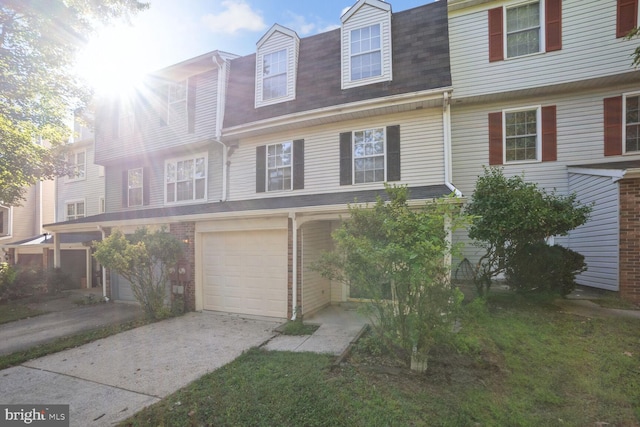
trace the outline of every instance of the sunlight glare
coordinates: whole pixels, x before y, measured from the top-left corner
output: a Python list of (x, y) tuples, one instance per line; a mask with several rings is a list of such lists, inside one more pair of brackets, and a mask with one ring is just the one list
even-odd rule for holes
[(135, 41), (139, 40), (134, 27), (125, 24), (115, 27), (105, 28), (92, 38), (84, 49), (80, 52), (77, 63), (77, 71), (81, 77), (87, 81), (98, 95), (123, 94), (131, 91), (141, 84), (145, 75), (149, 70), (146, 56), (140, 53), (145, 50)]

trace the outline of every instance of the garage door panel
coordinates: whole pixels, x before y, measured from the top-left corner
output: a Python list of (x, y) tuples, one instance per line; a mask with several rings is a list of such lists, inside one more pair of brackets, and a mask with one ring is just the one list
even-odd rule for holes
[(203, 303), (204, 309), (265, 316), (285, 317), (287, 308), (287, 279), (288, 275), (287, 234), (286, 230), (262, 230), (256, 231), (221, 232), (203, 234)]

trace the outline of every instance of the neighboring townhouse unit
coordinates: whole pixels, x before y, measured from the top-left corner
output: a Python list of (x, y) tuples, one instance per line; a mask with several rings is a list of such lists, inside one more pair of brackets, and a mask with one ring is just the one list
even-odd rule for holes
[[(96, 162), (106, 167), (106, 213), (50, 226), (52, 232), (94, 230), (98, 225), (106, 234), (114, 227), (132, 231), (140, 225), (164, 226), (185, 243), (190, 279), (171, 289), (183, 293), (188, 309), (211, 310), (285, 318), (310, 313), (329, 304), (367, 296), (353, 295), (343, 283), (332, 283), (310, 268), (322, 251), (332, 249), (330, 232), (338, 226), (350, 203), (371, 203), (384, 194), (384, 182), (408, 185), (413, 203), (418, 205), (451, 193), (449, 106), (451, 91), (446, 2), (437, 2), (393, 14), (389, 3), (377, 0), (360, 0), (341, 17), (341, 28), (305, 38), (280, 25), (274, 25), (257, 43), (256, 53), (239, 58), (216, 52), (178, 64), (159, 73), (163, 83), (147, 94), (140, 94), (133, 110), (124, 105), (102, 110), (96, 141)], [(115, 299), (129, 298), (122, 280), (111, 273), (106, 292)]]
[[(0, 203), (0, 246), (3, 261), (24, 266), (30, 265), (38, 269), (48, 265), (48, 253), (41, 244), (47, 238), (43, 225), (54, 221), (55, 215), (55, 180), (45, 180), (37, 183), (27, 189), (24, 195), (24, 199), (19, 206), (5, 206)], [(37, 140), (36, 144), (47, 144), (47, 141)]]
[[(154, 229), (165, 227), (187, 242), (185, 246), (193, 251), (193, 236), (189, 224), (189, 214), (198, 217), (197, 208), (223, 199), (223, 165), (226, 151), (219, 139), (222, 119), (228, 62), (234, 55), (216, 51), (183, 62), (154, 73), (144, 87), (133, 93), (100, 101), (96, 116), (95, 163), (102, 167), (104, 190), (101, 194), (88, 192), (85, 199), (79, 199), (86, 209), (95, 206), (105, 210), (102, 214), (80, 217), (75, 197), (62, 201), (68, 214), (66, 221), (47, 225), (54, 235), (54, 252), (59, 253), (64, 246), (64, 239), (55, 239), (57, 235), (78, 236), (94, 235), (94, 240), (100, 240), (116, 226), (125, 233), (131, 233), (140, 227), (148, 226)], [(117, 274), (108, 274), (105, 270), (101, 279), (104, 295), (116, 300), (134, 301), (130, 284)], [(186, 289), (192, 294), (190, 283)], [(194, 262), (192, 254), (186, 257)]]
[[(483, 173), (482, 166), (502, 166), (506, 175), (524, 174), (525, 179), (562, 194), (576, 192), (580, 201), (595, 204), (590, 222), (556, 241), (585, 255), (589, 270), (578, 277), (579, 284), (621, 292), (626, 297), (640, 302), (640, 276), (638, 268), (638, 239), (640, 235), (638, 195), (640, 187), (640, 75), (630, 64), (636, 42), (625, 40), (624, 35), (638, 23), (638, 0), (565, 0), (448, 0), (452, 81), (454, 88), (451, 111), (453, 158), (453, 181), (466, 197), (471, 196), (477, 177)], [(467, 257), (474, 259), (473, 247), (467, 245)]]

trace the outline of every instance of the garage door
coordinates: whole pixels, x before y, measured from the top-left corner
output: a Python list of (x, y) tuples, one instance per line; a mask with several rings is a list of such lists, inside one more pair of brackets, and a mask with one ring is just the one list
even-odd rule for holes
[(278, 317), (287, 317), (287, 281), (288, 259), (287, 230), (261, 230), (259, 231), (241, 231), (208, 233), (203, 235), (203, 309), (245, 314)]

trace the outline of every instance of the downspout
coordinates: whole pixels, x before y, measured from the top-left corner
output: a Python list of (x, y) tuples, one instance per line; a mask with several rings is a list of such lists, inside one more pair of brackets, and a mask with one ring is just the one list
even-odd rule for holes
[[(102, 276), (102, 287), (103, 297), (108, 303), (109, 299), (106, 294), (106, 269), (101, 264)], [(106, 237), (106, 234), (102, 226), (98, 225), (97, 227), (98, 229), (101, 233), (102, 237), (102, 241), (104, 241)]]
[(226, 91), (226, 73), (227, 75), (226, 61), (220, 57), (219, 53), (215, 52), (212, 58), (213, 62), (218, 66), (218, 86), (217, 91), (218, 95), (217, 100), (216, 123), (216, 133), (213, 141), (222, 145), (223, 168), (222, 173), (222, 193), (221, 202), (225, 202), (227, 199), (228, 175), (228, 147), (221, 140), (221, 130), (223, 125)]
[(292, 219), (292, 241), (292, 264), (293, 262), (292, 271), (292, 317), (291, 319), (292, 321), (296, 320), (298, 314), (297, 295), (297, 248), (297, 220), (295, 212), (291, 212), (288, 218)]
[(443, 131), (444, 153), (444, 178), (445, 184), (451, 191), (455, 193), (456, 197), (462, 197), (462, 193), (452, 184), (452, 152), (451, 129), (450, 95), (450, 92), (444, 92), (443, 97)]

